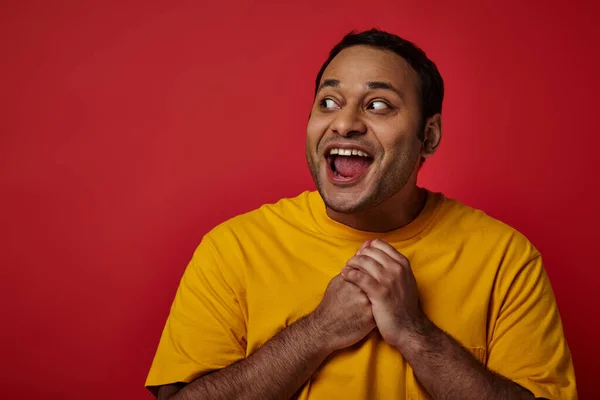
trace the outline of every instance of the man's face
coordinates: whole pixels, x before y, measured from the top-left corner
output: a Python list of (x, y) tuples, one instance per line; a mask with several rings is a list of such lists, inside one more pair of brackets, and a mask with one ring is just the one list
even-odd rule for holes
[(410, 179), (416, 177), (420, 158), (421, 142), (418, 137), (418, 131), (421, 127), (420, 101), (417, 74), (403, 58), (392, 52), (365, 46), (354, 46), (343, 50), (332, 60), (323, 74), (307, 128), (306, 156), (311, 173), (321, 195), (329, 208), (340, 213), (351, 213), (368, 209), (381, 203), (400, 191)]

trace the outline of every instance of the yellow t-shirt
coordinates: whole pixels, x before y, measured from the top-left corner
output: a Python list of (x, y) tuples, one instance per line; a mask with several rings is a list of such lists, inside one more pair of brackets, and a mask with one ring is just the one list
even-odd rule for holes
[[(215, 228), (203, 238), (183, 276), (146, 382), (147, 387), (179, 382), (189, 382), (206, 373), (223, 368), (251, 354), (278, 332), (317, 307), (328, 284), (365, 240), (380, 238), (390, 243), (410, 260), (418, 286), (423, 310), (434, 323), (459, 341), (486, 366), (526, 388), (537, 396), (556, 400), (576, 398), (575, 375), (555, 299), (539, 253), (526, 238), (513, 229), (481, 212), (438, 194), (430, 192), (424, 209), (415, 220), (403, 228), (383, 234), (358, 231), (329, 219), (324, 203), (318, 192), (306, 192), (295, 198), (286, 199), (232, 219)], [(373, 331), (361, 345), (337, 352), (318, 369), (302, 389), (299, 398), (305, 400), (358, 399), (417, 399), (428, 398), (402, 355)]]

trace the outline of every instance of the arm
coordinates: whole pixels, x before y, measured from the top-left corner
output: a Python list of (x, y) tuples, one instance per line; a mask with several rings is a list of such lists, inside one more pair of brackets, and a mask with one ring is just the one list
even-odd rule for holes
[(517, 384), (489, 370), (472, 356), (470, 352), (460, 345), (456, 340), (425, 318), (416, 329), (406, 336), (405, 340), (397, 344), (396, 347), (412, 367), (418, 380), (432, 397), (436, 399), (535, 399), (531, 393)]
[(517, 384), (487, 369), (456, 341), (429, 321), (420, 308), (416, 283), (408, 260), (388, 244), (379, 239), (364, 245), (356, 256), (349, 260), (347, 266), (342, 272), (343, 277), (361, 288), (371, 300), (374, 315), (379, 331), (384, 339), (401, 352), (413, 369), (418, 380), (432, 397), (438, 399), (535, 399), (531, 393)]
[(178, 391), (174, 385), (165, 386), (160, 389), (158, 400), (228, 399), (242, 398), (247, 399), (289, 399), (302, 385), (318, 367), (329, 354), (328, 350), (318, 332), (318, 328), (313, 319), (309, 316), (298, 321), (279, 333), (249, 357), (228, 367), (201, 377), (191, 382)]
[(326, 357), (334, 351), (353, 345), (367, 335), (375, 326), (369, 299), (358, 287), (345, 281), (339, 274), (331, 280), (319, 305), (314, 312), (281, 331), (250, 356), (224, 368), (197, 378), (185, 386), (171, 384), (160, 387), (158, 398), (163, 400), (239, 399), (289, 399), (316, 370)]

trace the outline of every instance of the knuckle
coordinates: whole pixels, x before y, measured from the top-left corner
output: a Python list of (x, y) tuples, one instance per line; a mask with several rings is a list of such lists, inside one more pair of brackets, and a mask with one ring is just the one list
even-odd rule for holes
[(371, 259), (369, 256), (362, 254), (357, 256), (356, 256), (359, 262), (362, 263), (369, 263)]
[(387, 285), (381, 285), (379, 289), (379, 294), (383, 297), (389, 297), (391, 293), (391, 290), (389, 286)]
[(354, 280), (358, 279), (359, 275), (358, 274), (358, 270), (354, 269), (355, 268), (351, 268), (346, 272), (346, 276), (351, 279)]
[(351, 270), (353, 278), (353, 279), (361, 281), (364, 277), (362, 271), (358, 269), (353, 269)]
[(370, 254), (374, 253), (373, 252), (373, 249), (371, 247), (367, 247), (361, 251), (361, 255)]
[(396, 264), (392, 269), (391, 267), (389, 271), (390, 273), (390, 279), (393, 280), (397, 280), (402, 276), (403, 272), (403, 267), (400, 265)]
[(402, 255), (399, 255), (399, 264), (406, 268), (409, 268), (410, 266), (410, 264), (409, 259)]
[(353, 256), (349, 259), (347, 263), (354, 263), (358, 261), (360, 256), (359, 255), (355, 255)]
[(369, 305), (370, 303), (370, 302), (367, 296), (361, 295), (359, 299), (358, 300), (358, 304), (363, 307)]
[(397, 281), (397, 280), (392, 277), (387, 277), (381, 282), (381, 286), (385, 287), (387, 290), (391, 290), (391, 289)]

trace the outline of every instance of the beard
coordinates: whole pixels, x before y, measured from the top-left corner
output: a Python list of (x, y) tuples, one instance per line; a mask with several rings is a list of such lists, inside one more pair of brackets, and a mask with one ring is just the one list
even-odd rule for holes
[(318, 191), (328, 208), (338, 213), (351, 214), (370, 209), (381, 204), (402, 190), (409, 181), (418, 167), (421, 157), (420, 151), (416, 150), (417, 144), (422, 142), (416, 135), (398, 145), (399, 151), (392, 156), (392, 161), (386, 165), (375, 165), (375, 160), (369, 168), (378, 167), (376, 173), (364, 178), (369, 180), (366, 187), (360, 194), (345, 196), (330, 192), (326, 186), (326, 177), (321, 173), (322, 165), (326, 161), (320, 158), (318, 150), (314, 153), (306, 146), (306, 156), (309, 169)]

